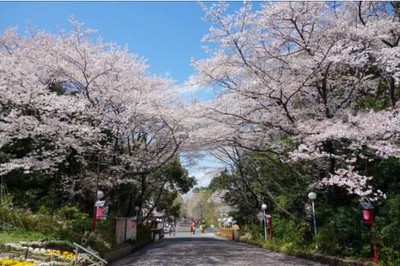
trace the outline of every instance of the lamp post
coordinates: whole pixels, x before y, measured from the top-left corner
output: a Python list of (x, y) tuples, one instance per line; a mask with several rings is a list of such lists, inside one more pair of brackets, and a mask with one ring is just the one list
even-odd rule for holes
[[(308, 197), (311, 201), (312, 205), (313, 224), (314, 230), (314, 236), (318, 235), (317, 234), (316, 221), (315, 210), (314, 201), (317, 197), (316, 193), (312, 192), (311, 191), (308, 195)], [(318, 249), (318, 244), (316, 241), (316, 249)]]
[(92, 231), (95, 232), (96, 232), (97, 221), (97, 217), (99, 209), (98, 201), (104, 197), (104, 195), (103, 191), (97, 189), (96, 192), (96, 201), (94, 205), (94, 209), (93, 222), (93, 226)]
[(378, 258), (378, 252), (377, 248), (376, 239), (375, 225), (373, 209), (374, 209), (373, 205), (369, 202), (361, 202), (361, 205), (363, 209), (362, 214), (364, 222), (370, 229), (371, 231), (371, 240), (373, 247), (374, 261), (375, 265), (379, 263)]
[(261, 209), (262, 207), (263, 212), (263, 216), (264, 228), (264, 234), (265, 240), (267, 240), (267, 236), (266, 221), (266, 215), (265, 210), (267, 209), (267, 205), (266, 204), (262, 204)]
[(140, 208), (138, 206), (134, 206), (136, 207), (134, 208), (135, 210), (136, 218), (136, 222), (138, 225), (139, 220), (138, 222), (139, 212)]

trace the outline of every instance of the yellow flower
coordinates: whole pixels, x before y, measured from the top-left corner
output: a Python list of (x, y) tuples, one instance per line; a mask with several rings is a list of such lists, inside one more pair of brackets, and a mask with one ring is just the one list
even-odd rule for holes
[(0, 265), (5, 266), (35, 266), (38, 264), (36, 263), (31, 262), (27, 261), (23, 261), (8, 259), (0, 259)]

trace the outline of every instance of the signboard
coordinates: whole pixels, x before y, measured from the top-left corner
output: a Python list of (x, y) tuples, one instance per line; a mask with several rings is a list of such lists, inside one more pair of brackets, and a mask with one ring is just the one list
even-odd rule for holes
[(137, 239), (136, 238), (137, 232), (137, 224), (136, 217), (129, 217), (128, 219), (127, 217), (126, 228), (126, 240), (132, 239), (133, 240)]
[(99, 201), (96, 201), (94, 206), (96, 207), (96, 218), (98, 219), (102, 219), (106, 220), (107, 218), (109, 209), (108, 204), (109, 206), (108, 202), (104, 201), (97, 200)]
[(125, 242), (128, 240), (135, 240), (137, 236), (137, 224), (136, 217), (120, 217), (122, 218), (117, 218), (116, 225), (116, 240), (117, 244), (120, 244)]
[(135, 228), (137, 226), (137, 222), (136, 219), (132, 219), (131, 218), (130, 223), (131, 228)]
[(257, 218), (261, 221), (265, 220), (264, 219), (264, 213), (263, 212), (259, 212), (257, 215)]

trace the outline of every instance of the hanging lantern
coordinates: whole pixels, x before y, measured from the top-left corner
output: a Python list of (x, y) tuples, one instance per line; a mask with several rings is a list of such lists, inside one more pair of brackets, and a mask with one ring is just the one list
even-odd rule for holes
[(373, 214), (372, 209), (365, 209), (362, 211), (364, 222), (367, 224), (372, 224), (373, 222)]
[(362, 216), (365, 224), (370, 225), (372, 225), (374, 221), (374, 217), (373, 210), (374, 208), (370, 202), (362, 202), (361, 205), (363, 209), (362, 212)]

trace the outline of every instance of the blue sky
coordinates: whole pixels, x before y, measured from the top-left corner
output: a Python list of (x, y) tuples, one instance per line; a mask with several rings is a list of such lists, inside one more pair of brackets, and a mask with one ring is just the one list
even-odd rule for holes
[(147, 59), (152, 73), (163, 75), (169, 75), (179, 82), (184, 81), (192, 72), (190, 65), (190, 58), (200, 58), (205, 56), (201, 48), (200, 40), (208, 30), (208, 25), (202, 20), (203, 12), (198, 3), (194, 2), (0, 2), (2, 13), (0, 20), (0, 27), (1, 31), (10, 26), (17, 26), (22, 33), (28, 25), (56, 33), (61, 29), (70, 28), (68, 18), (72, 15), (86, 26), (98, 30), (98, 34), (106, 41), (113, 41), (122, 46), (127, 43), (130, 51)]
[[(115, 42), (122, 46), (128, 45), (130, 52), (137, 54), (147, 59), (150, 66), (150, 72), (164, 76), (170, 76), (180, 83), (186, 80), (192, 72), (190, 64), (191, 58), (199, 59), (206, 56), (201, 47), (201, 39), (208, 32), (209, 24), (202, 20), (204, 13), (197, 1), (190, 2), (0, 2), (0, 9), (2, 13), (0, 19), (0, 32), (10, 26), (17, 26), (22, 34), (28, 25), (56, 33), (62, 29), (70, 29), (68, 18), (73, 15), (79, 21), (83, 23), (88, 27), (98, 30), (98, 34), (106, 41)], [(233, 9), (242, 5), (238, 2), (231, 2)]]
[[(40, 29), (56, 33), (63, 29), (70, 29), (68, 18), (72, 15), (86, 26), (97, 30), (99, 35), (107, 42), (111, 41), (123, 46), (127, 44), (130, 52), (145, 58), (150, 67), (149, 71), (154, 74), (172, 78), (179, 84), (184, 82), (193, 72), (190, 62), (191, 58), (200, 59), (206, 56), (202, 49), (201, 39), (208, 31), (210, 25), (203, 20), (204, 12), (196, 1), (190, 2), (0, 2), (0, 9), (2, 13), (0, 19), (0, 32), (11, 26), (17, 26), (20, 32), (24, 33), (28, 25)], [(200, 185), (207, 185), (210, 179), (205, 173), (207, 169), (220, 166), (213, 158), (208, 156), (201, 161), (198, 166), (189, 168), (189, 174), (197, 176)], [(200, 91), (194, 96), (206, 99), (211, 97), (210, 93)], [(243, 4), (239, 2), (230, 2), (231, 10), (238, 8)]]

